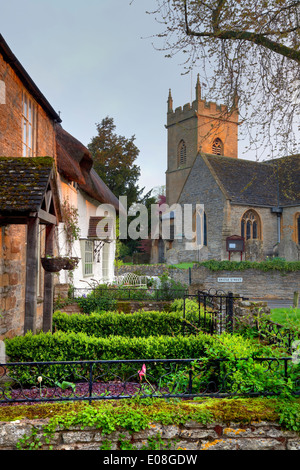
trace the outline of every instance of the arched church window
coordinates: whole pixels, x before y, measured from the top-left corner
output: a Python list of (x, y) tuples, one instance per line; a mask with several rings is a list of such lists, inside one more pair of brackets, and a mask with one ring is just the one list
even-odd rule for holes
[(260, 239), (261, 237), (261, 227), (260, 218), (256, 211), (252, 210), (247, 210), (244, 214), (241, 221), (241, 236), (243, 236), (246, 240), (253, 239)]
[(182, 166), (186, 164), (186, 145), (184, 140), (181, 140), (178, 146), (178, 166)]
[(217, 155), (222, 155), (224, 154), (223, 143), (221, 139), (220, 138), (216, 138), (213, 142), (212, 147), (212, 154)]

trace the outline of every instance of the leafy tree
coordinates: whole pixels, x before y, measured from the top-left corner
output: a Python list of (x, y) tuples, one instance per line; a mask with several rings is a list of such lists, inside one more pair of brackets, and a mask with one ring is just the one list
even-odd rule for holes
[(97, 135), (92, 138), (88, 147), (94, 159), (94, 169), (99, 175), (116, 197), (127, 196), (128, 207), (139, 199), (142, 192), (137, 183), (140, 175), (140, 168), (135, 162), (139, 154), (139, 150), (134, 143), (135, 139), (134, 135), (130, 138), (118, 135), (115, 131), (116, 127), (113, 118), (109, 117), (105, 117), (100, 123), (96, 124), (97, 131)]
[(272, 151), (287, 153), (293, 153), (296, 149), (297, 116), (300, 108), (300, 38), (299, 33), (300, 1), (294, 0), (156, 0), (157, 6), (155, 13), (156, 18), (165, 28), (158, 36), (164, 44), (158, 48), (166, 52), (169, 58), (181, 51), (185, 56), (184, 69), (188, 72), (198, 66), (200, 73), (200, 81), (205, 85), (209, 99), (226, 104), (230, 111), (239, 99), (240, 121), (244, 123), (241, 129), (249, 139), (250, 148), (264, 149), (268, 147)]

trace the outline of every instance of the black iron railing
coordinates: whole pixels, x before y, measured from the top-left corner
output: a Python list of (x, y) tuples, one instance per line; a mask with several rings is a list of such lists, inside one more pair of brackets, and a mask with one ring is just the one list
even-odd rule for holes
[(212, 334), (220, 334), (225, 331), (232, 333), (234, 329), (234, 304), (235, 300), (248, 300), (248, 298), (238, 296), (237, 298), (230, 292), (226, 293), (220, 290), (218, 291), (211, 289), (207, 291), (198, 291), (194, 294), (190, 294), (186, 293), (184, 296), (183, 315), (184, 319), (186, 316), (186, 302), (190, 299), (195, 300), (198, 304), (198, 324), (201, 325), (202, 329)]
[(98, 288), (94, 289), (88, 288), (75, 288), (72, 295), (74, 299), (88, 296), (92, 296), (99, 299), (104, 298), (116, 300), (147, 301), (170, 301), (175, 299), (182, 298), (187, 294), (188, 290), (186, 289), (157, 289), (138, 287), (125, 287), (119, 288)]
[(271, 358), (244, 358), (233, 361), (225, 358), (211, 359), (156, 359), (42, 362), (14, 363), (0, 364), (0, 406), (18, 403), (29, 404), (39, 402), (111, 400), (139, 397), (175, 398), (214, 397), (218, 398), (233, 396), (271, 396), (280, 394), (288, 385), (290, 393), (300, 396), (300, 370), (299, 361), (292, 357)]
[(282, 325), (277, 323), (270, 320), (264, 320), (261, 325), (257, 325), (257, 329), (260, 337), (269, 344), (275, 345), (279, 347), (285, 348), (289, 353), (293, 353), (293, 347), (296, 341), (299, 341), (300, 337), (300, 331), (294, 331)]

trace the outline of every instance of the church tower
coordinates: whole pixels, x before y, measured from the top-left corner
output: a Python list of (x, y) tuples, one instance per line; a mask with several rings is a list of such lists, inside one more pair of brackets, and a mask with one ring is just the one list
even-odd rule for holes
[(201, 152), (211, 154), (221, 155), (238, 159), (238, 111), (237, 107), (230, 112), (225, 105), (218, 105), (201, 98), (201, 89), (200, 80), (198, 74), (195, 92), (196, 96), (193, 102), (177, 108), (173, 112), (173, 100), (169, 89), (167, 115), (168, 147), (168, 165), (166, 173), (166, 192), (167, 204), (171, 205), (177, 202), (187, 177), (198, 153)]

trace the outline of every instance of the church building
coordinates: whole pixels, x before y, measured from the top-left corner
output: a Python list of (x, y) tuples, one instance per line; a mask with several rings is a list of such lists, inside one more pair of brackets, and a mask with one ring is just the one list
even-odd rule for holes
[[(169, 208), (167, 214), (163, 214), (162, 219), (171, 225), (170, 236), (163, 236), (153, 241), (152, 254), (152, 262), (165, 262), (169, 264), (194, 261), (217, 260), (246, 260), (257, 261), (276, 256), (292, 261), (300, 259), (300, 155), (290, 155), (262, 162), (238, 158), (238, 134), (239, 116), (237, 104), (229, 110), (226, 106), (207, 101), (201, 97), (201, 87), (198, 75), (196, 87), (196, 96), (193, 102), (173, 110), (173, 101), (170, 90), (168, 99), (167, 122), (168, 148), (166, 178), (166, 201)], [(176, 218), (183, 217), (184, 210), (179, 214), (173, 208), (183, 208), (192, 207), (193, 238), (186, 241), (184, 233), (176, 233)]]

